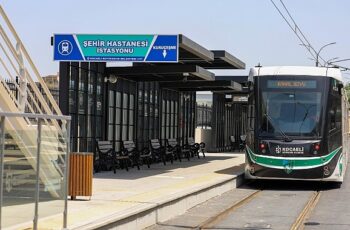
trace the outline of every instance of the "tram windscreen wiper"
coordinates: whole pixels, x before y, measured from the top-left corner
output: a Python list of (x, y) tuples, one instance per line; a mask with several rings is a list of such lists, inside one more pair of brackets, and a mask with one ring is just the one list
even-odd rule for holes
[(267, 117), (266, 118), (270, 121), (273, 126), (273, 127), (277, 127), (278, 131), (283, 137), (285, 142), (289, 142), (293, 141), (290, 137), (285, 134), (280, 128), (280, 127), (275, 124), (274, 123), (272, 118), (266, 113), (263, 115)]

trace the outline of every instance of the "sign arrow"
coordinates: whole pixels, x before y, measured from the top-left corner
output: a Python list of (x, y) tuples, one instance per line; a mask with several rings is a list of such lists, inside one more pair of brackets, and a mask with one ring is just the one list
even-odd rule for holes
[(166, 50), (164, 49), (162, 54), (163, 54), (164, 59), (165, 58), (167, 54)]

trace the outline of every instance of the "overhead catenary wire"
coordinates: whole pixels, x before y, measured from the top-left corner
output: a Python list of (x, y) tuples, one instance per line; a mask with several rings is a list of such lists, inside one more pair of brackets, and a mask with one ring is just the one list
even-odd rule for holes
[[(284, 4), (283, 0), (279, 0), (284, 9), (291, 21), (288, 20), (287, 17), (277, 5), (274, 0), (270, 0), (273, 5), (275, 8), (285, 21), (293, 32), (298, 38), (301, 43), (305, 47), (312, 57), (316, 60), (318, 55), (318, 59), (322, 60), (324, 62), (323, 67), (327, 64), (326, 60), (320, 56), (314, 47), (309, 41), (296, 22), (285, 4)], [(349, 67), (348, 67), (337, 65), (332, 64), (334, 67), (342, 69), (344, 71), (349, 71), (350, 69)]]
[[(277, 5), (274, 1), (275, 0), (270, 0), (273, 5), (278, 12), (285, 21), (290, 28), (297, 37), (302, 44), (308, 51), (312, 57), (316, 59), (316, 56), (317, 52), (315, 49), (308, 40), (304, 34), (301, 30), (299, 26), (298, 26), (285, 5), (282, 0), (280, 0), (291, 21), (289, 21), (285, 15)], [(294, 25), (291, 24), (293, 23)], [(299, 30), (299, 34), (298, 32)]]

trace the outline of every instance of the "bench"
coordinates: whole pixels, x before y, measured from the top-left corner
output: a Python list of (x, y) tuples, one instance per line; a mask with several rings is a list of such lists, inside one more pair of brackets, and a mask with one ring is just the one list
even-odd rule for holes
[(181, 162), (181, 160), (182, 156), (186, 157), (189, 161), (190, 159), (190, 150), (186, 148), (181, 148), (179, 144), (178, 145), (178, 141), (174, 138), (175, 139), (167, 139), (166, 141), (167, 147), (169, 151), (173, 151), (174, 155), (176, 155), (180, 162)]
[(129, 140), (127, 141), (123, 141), (122, 144), (122, 151), (124, 151), (131, 159), (133, 163), (132, 164), (137, 166), (138, 169), (140, 169), (139, 165), (145, 163), (147, 164), (148, 168), (150, 168), (151, 159), (151, 155), (149, 150), (145, 148), (141, 151), (138, 151), (134, 142), (135, 141)]
[(174, 157), (173, 152), (171, 152), (167, 151), (165, 147), (161, 146), (159, 139), (153, 139), (148, 143), (150, 143), (150, 147), (152, 156), (155, 161), (163, 161), (163, 164), (166, 165), (166, 161), (169, 156), (170, 158), (171, 163), (173, 163)]
[(112, 143), (109, 141), (97, 141), (97, 145), (98, 161), (98, 171), (104, 168), (107, 170), (112, 167), (113, 172), (116, 173), (116, 166), (118, 162), (121, 166), (125, 166), (125, 167), (128, 172), (128, 163), (130, 160), (128, 156), (127, 155), (123, 155), (121, 152), (117, 153), (113, 148)]
[(200, 144), (196, 143), (195, 142), (193, 137), (189, 137), (187, 143), (191, 151), (193, 157), (194, 156), (198, 156), (196, 157), (200, 158), (199, 153), (201, 151), (203, 155), (204, 159), (205, 157), (205, 152), (204, 154), (205, 146), (204, 142), (200, 143), (202, 144), (202, 148)]

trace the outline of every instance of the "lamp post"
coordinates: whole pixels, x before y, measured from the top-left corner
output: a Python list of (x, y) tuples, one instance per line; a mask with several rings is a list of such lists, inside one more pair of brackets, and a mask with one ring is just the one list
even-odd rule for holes
[(336, 44), (336, 42), (333, 42), (329, 43), (325, 45), (320, 48), (316, 55), (316, 67), (320, 66), (319, 65), (319, 61), (318, 58), (319, 60), (319, 55), (320, 53), (325, 47)]

